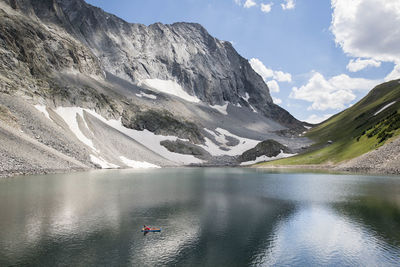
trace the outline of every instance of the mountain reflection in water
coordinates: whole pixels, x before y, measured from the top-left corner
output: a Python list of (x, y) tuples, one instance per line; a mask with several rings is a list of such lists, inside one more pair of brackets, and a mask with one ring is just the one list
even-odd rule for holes
[[(195, 168), (191, 169), (166, 169), (141, 171), (125, 170), (24, 177), (0, 180), (0, 266), (29, 265), (51, 266), (58, 265), (81, 266), (99, 265), (116, 266), (186, 265), (199, 266), (316, 266), (324, 265), (351, 266), (398, 266), (400, 255), (400, 177), (381, 177), (354, 175), (338, 175), (319, 173), (274, 173), (245, 169), (232, 169)], [(143, 224), (163, 228), (162, 232), (144, 235), (140, 231)]]

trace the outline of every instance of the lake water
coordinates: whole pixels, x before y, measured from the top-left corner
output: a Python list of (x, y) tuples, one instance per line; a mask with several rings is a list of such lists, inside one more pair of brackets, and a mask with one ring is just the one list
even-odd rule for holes
[[(163, 169), (144, 171), (123, 170), (22, 177), (0, 180), (0, 266), (203, 266), (400, 266), (400, 177), (390, 177), (312, 173), (274, 173), (250, 169), (209, 168)], [(143, 224), (162, 228), (162, 232), (144, 235), (140, 231)]]

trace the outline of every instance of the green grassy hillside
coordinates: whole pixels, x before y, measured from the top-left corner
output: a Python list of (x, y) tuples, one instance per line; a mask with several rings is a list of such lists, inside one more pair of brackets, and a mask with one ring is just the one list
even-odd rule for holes
[[(294, 157), (260, 164), (273, 165), (290, 165), (321, 164), (336, 163), (354, 158), (379, 147), (400, 134), (400, 80), (396, 80), (379, 85), (369, 92), (369, 94), (357, 103), (348, 109), (332, 117), (326, 121), (316, 126), (305, 135), (316, 142), (308, 152)], [(392, 102), (393, 104), (379, 112), (383, 108)]]

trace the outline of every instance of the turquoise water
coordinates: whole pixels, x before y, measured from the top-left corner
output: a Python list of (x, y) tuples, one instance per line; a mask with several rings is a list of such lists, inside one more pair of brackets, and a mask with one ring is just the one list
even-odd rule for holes
[[(400, 266), (400, 177), (390, 177), (312, 173), (273, 173), (249, 169), (211, 168), (164, 169), (140, 171), (124, 170), (23, 177), (0, 180), (0, 266)], [(144, 235), (140, 231), (143, 224), (163, 228), (162, 232)]]

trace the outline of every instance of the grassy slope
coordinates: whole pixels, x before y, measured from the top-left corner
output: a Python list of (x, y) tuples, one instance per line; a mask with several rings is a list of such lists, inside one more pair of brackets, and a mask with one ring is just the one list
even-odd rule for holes
[[(357, 157), (382, 145), (389, 140), (400, 134), (399, 124), (400, 112), (400, 80), (396, 80), (379, 85), (376, 87), (364, 98), (350, 108), (332, 117), (309, 131), (306, 136), (316, 142), (311, 151), (294, 157), (265, 163), (261, 163), (261, 165), (295, 165), (336, 163)], [(373, 115), (383, 107), (394, 101), (398, 101), (375, 116)], [(334, 142), (330, 145), (326, 144), (330, 140)]]

